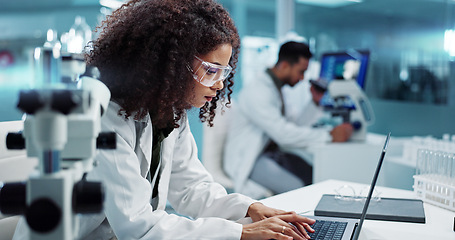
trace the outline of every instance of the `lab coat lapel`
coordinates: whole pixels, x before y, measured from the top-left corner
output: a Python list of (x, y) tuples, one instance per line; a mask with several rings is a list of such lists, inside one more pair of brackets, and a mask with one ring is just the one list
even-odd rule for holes
[(161, 176), (160, 181), (158, 187), (158, 194), (159, 198), (158, 209), (165, 209), (166, 203), (165, 199), (167, 199), (170, 177), (172, 169), (172, 162), (175, 145), (175, 142), (178, 137), (178, 131), (174, 129), (169, 135), (168, 137), (163, 140), (161, 147)]
[(151, 160), (152, 152), (152, 142), (153, 134), (150, 120), (147, 120), (147, 125), (142, 134), (139, 141), (140, 147), (141, 150), (144, 155), (144, 157), (140, 164), (141, 172), (141, 176), (145, 178), (150, 169)]

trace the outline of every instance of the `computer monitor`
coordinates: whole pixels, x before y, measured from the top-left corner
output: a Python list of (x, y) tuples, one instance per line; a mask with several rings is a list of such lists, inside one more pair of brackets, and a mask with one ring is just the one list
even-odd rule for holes
[(367, 50), (346, 50), (348, 51), (326, 53), (322, 55), (321, 59), (321, 63), (320, 78), (325, 80), (328, 83), (335, 79), (356, 79), (356, 80), (360, 87), (364, 89), (369, 58), (370, 52)]

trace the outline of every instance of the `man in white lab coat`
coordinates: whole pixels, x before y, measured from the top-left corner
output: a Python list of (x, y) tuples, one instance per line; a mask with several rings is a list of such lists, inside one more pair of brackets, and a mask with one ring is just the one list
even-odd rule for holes
[(348, 140), (352, 133), (353, 129), (351, 125), (346, 123), (334, 127), (330, 132), (325, 129), (317, 129), (306, 126), (300, 126), (285, 117), (285, 108), (281, 88), (285, 85), (293, 86), (303, 79), (312, 55), (307, 44), (295, 42), (287, 42), (281, 46), (277, 63), (272, 67), (262, 72), (254, 79), (250, 79), (240, 91), (237, 101), (234, 106), (224, 157), (224, 166), (227, 173), (234, 181), (234, 190), (254, 197), (259, 197), (250, 184), (250, 180), (269, 189), (274, 193), (279, 193), (291, 190), (311, 183), (312, 179), (311, 174), (312, 170), (309, 156), (291, 154), (292, 149), (304, 149), (313, 144), (328, 142), (343, 142)]

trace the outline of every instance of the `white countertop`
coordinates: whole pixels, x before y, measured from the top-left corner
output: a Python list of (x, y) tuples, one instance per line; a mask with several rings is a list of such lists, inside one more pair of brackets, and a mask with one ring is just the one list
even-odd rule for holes
[[(453, 232), (455, 212), (443, 209), (430, 204), (424, 203), (424, 207), (426, 219), (426, 224), (385, 221), (365, 220), (360, 236), (361, 240), (369, 240), (420, 239), (455, 240), (455, 232)], [(357, 192), (369, 185), (336, 180), (327, 180), (309, 186), (261, 200), (265, 205), (289, 211), (294, 211), (298, 213), (306, 212), (305, 215), (312, 215), (320, 199), (323, 194), (335, 194), (334, 190), (344, 185), (351, 185)], [(415, 198), (415, 192), (404, 190), (377, 186), (376, 190), (381, 193), (381, 197), (406, 198)]]

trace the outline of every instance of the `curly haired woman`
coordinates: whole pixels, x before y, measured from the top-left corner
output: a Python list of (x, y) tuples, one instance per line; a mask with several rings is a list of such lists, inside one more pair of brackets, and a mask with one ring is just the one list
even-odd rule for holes
[[(113, 13), (103, 24), (101, 33), (87, 57), (87, 63), (100, 69), (100, 80), (108, 86), (112, 95), (110, 105), (102, 121), (103, 131), (114, 131), (117, 135), (117, 150), (100, 150), (96, 157), (98, 164), (87, 176), (87, 180), (102, 181), (106, 191), (103, 214), (78, 216), (79, 226), (78, 238), (83, 239), (287, 239), (309, 239), (306, 230), (313, 231), (308, 225), (315, 222), (297, 214), (267, 207), (245, 196), (238, 194), (227, 194), (225, 189), (214, 181), (198, 159), (196, 145), (188, 124), (186, 111), (193, 107), (200, 108), (201, 121), (211, 124), (220, 101), (229, 103), (233, 84), (233, 70), (236, 66), (240, 45), (239, 37), (235, 25), (225, 9), (213, 0), (139, 0), (129, 2)], [(166, 213), (165, 208), (168, 201), (178, 213), (189, 217)], [(243, 225), (235, 221), (245, 217), (251, 217), (252, 223)]]

